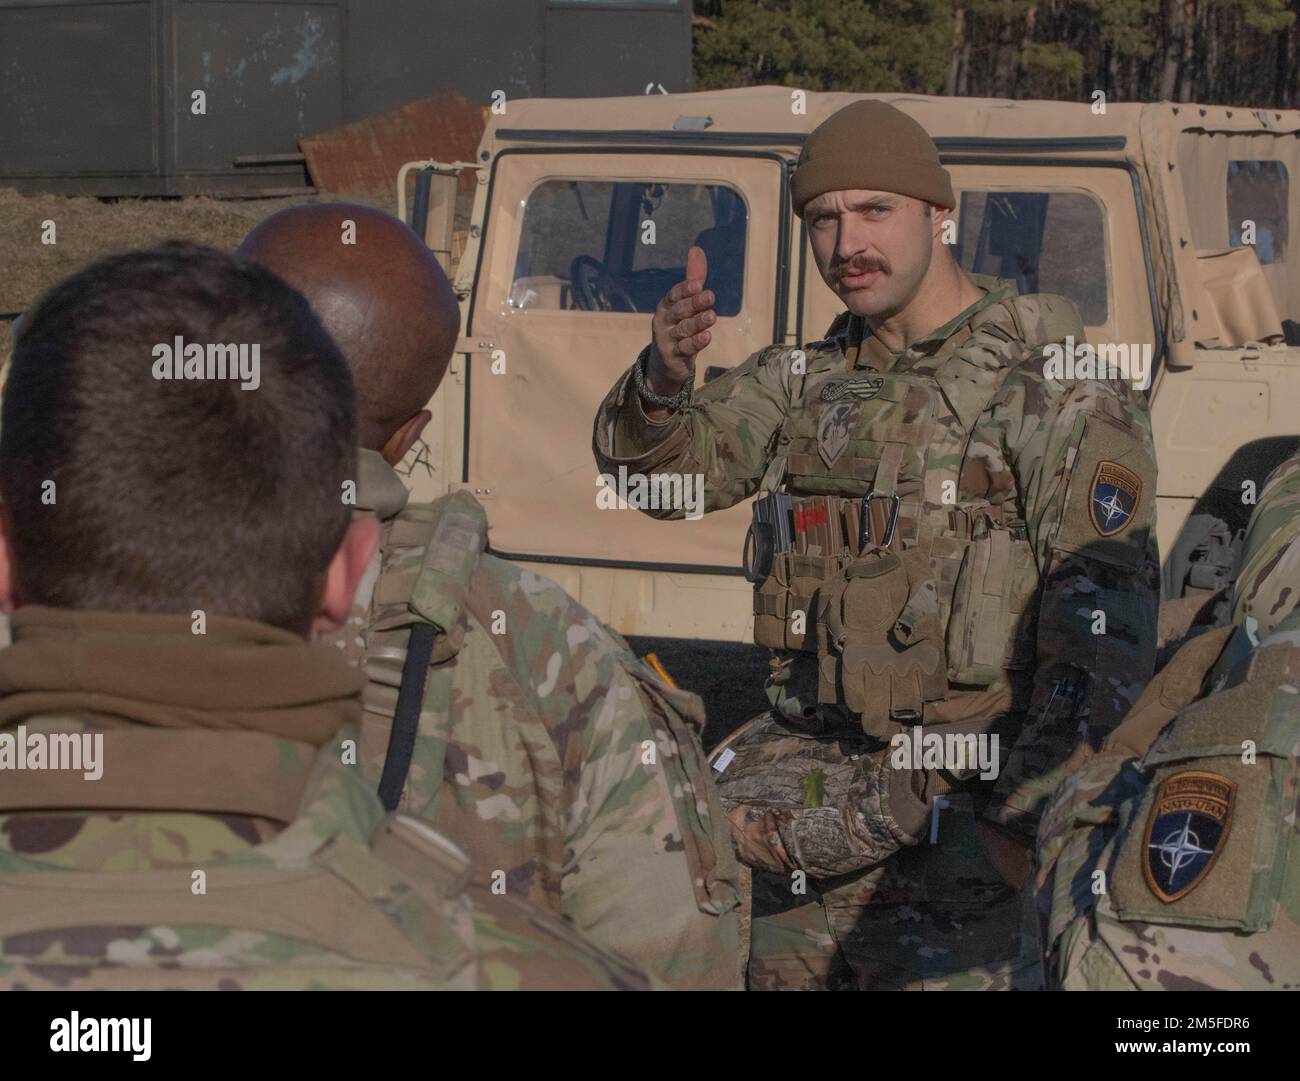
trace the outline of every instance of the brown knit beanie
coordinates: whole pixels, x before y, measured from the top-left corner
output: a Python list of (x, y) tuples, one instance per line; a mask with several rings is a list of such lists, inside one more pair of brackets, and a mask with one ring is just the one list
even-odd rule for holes
[(807, 138), (790, 184), (795, 213), (802, 215), (805, 205), (813, 198), (830, 191), (856, 189), (886, 191), (906, 195), (950, 209), (956, 205), (948, 172), (940, 164), (937, 146), (918, 122), (890, 104), (875, 100), (861, 100), (848, 104), (820, 124)]

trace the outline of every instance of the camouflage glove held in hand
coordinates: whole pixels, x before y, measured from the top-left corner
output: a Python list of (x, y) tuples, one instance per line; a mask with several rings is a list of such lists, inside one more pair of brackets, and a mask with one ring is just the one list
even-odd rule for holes
[(829, 877), (861, 870), (886, 858), (901, 848), (918, 842), (928, 821), (929, 802), (913, 792), (913, 771), (890, 769), (887, 750), (864, 741), (814, 737), (792, 731), (770, 714), (751, 722), (723, 746), (734, 754), (718, 777), (718, 789), (740, 860), (753, 867), (785, 873), (800, 869), (815, 877)]

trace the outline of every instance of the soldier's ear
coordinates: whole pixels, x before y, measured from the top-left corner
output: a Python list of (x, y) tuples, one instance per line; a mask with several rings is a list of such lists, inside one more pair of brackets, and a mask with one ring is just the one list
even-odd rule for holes
[(10, 614), (18, 607), (16, 592), (11, 540), (12, 530), (8, 507), (0, 504), (0, 612)]
[(313, 635), (333, 633), (347, 621), (357, 589), (369, 563), (379, 548), (381, 527), (377, 519), (367, 516), (351, 522), (326, 572), (324, 587), (312, 623)]
[(421, 410), (401, 426), (386, 442), (381, 452), (382, 456), (390, 465), (395, 466), (400, 463), (418, 439), (426, 426), (433, 419), (429, 410)]
[(948, 208), (935, 204), (927, 204), (933, 235), (938, 239), (944, 227), (945, 222), (953, 216), (953, 208)]

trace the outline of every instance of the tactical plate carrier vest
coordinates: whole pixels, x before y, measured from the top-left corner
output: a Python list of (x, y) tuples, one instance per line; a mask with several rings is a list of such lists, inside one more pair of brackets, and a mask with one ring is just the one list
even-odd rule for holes
[[(423, 823), (400, 815), (381, 816), (353, 767), (341, 764), (337, 747), (322, 749), (312, 773), (319, 794), (306, 802), (299, 817), (274, 839), (235, 855), (202, 861), (203, 889), (195, 888), (195, 871), (186, 864), (145, 870), (57, 870), (17, 853), (0, 853), (0, 989), (46, 986), (120, 990), (199, 989), (475, 989), (479, 985), (473, 906), (466, 892), (470, 860), (461, 849)], [(266, 798), (240, 803), (248, 794), (229, 790), (219, 772), (179, 797), (161, 768), (154, 783), (133, 779), (131, 794), (116, 795), (111, 777), (94, 794), (98, 811), (203, 811), (214, 806), (229, 814), (266, 814)], [(170, 754), (181, 754), (197, 733), (183, 730), (164, 734)], [(30, 810), (21, 798), (7, 798), (3, 810)], [(221, 738), (245, 739), (253, 733), (231, 732)], [(355, 738), (356, 730), (344, 728), (339, 740)]]
[[(1077, 330), (1077, 317), (1053, 296), (1009, 297), (979, 310), (931, 353), (885, 370), (851, 367), (866, 348), (861, 321), (845, 314), (832, 327), (829, 343), (839, 347), (808, 361), (806, 373), (792, 376), (794, 407), (777, 436), (746, 547), (747, 573), (755, 582), (755, 642), (776, 649), (818, 654), (818, 702), (842, 705), (858, 716), (867, 733), (886, 738), (901, 727), (927, 721), (925, 704), (949, 697), (950, 689), (988, 688), (1010, 671), (1030, 666), (1034, 651), (1034, 595), (1040, 582), (1034, 553), (1013, 503), (962, 497), (960, 480), (975, 424), (1011, 371), (1002, 351), (1013, 340), (1038, 348)], [(785, 515), (786, 546), (762, 523)]]

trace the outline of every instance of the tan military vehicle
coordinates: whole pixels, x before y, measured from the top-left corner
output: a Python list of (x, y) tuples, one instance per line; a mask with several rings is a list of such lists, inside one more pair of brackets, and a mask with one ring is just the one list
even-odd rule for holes
[[(468, 488), (491, 516), (491, 549), (551, 576), (624, 634), (737, 640), (752, 632), (750, 588), (739, 569), (750, 510), (743, 505), (696, 520), (660, 522), (631, 509), (610, 509), (590, 451), (596, 405), (649, 339), (650, 312), (667, 288), (682, 278), (688, 246), (704, 248), (720, 317), (696, 375), (702, 383), (771, 342), (796, 344), (821, 338), (839, 308), (816, 269), (802, 224), (790, 208), (786, 180), (806, 133), (855, 96), (764, 88), (618, 99), (512, 101), (489, 121), (476, 164), (477, 198), (455, 281), (464, 305), (464, 334), (452, 374), (434, 399), (429, 441), (404, 465), (420, 498)], [(935, 137), (959, 198), (953, 241), (964, 269), (1016, 279), (1022, 292), (1063, 293), (1078, 306), (1097, 360), (1120, 365), (1150, 396), (1159, 461), (1158, 524), (1166, 600), (1211, 588), (1235, 574), (1234, 536), (1250, 515), (1252, 492), (1300, 435), (1300, 113), (1171, 103), (1110, 105), (871, 94), (910, 113)], [(454, 166), (447, 166), (424, 225), (431, 247), (449, 249)], [(636, 501), (634, 477), (618, 491)]]

